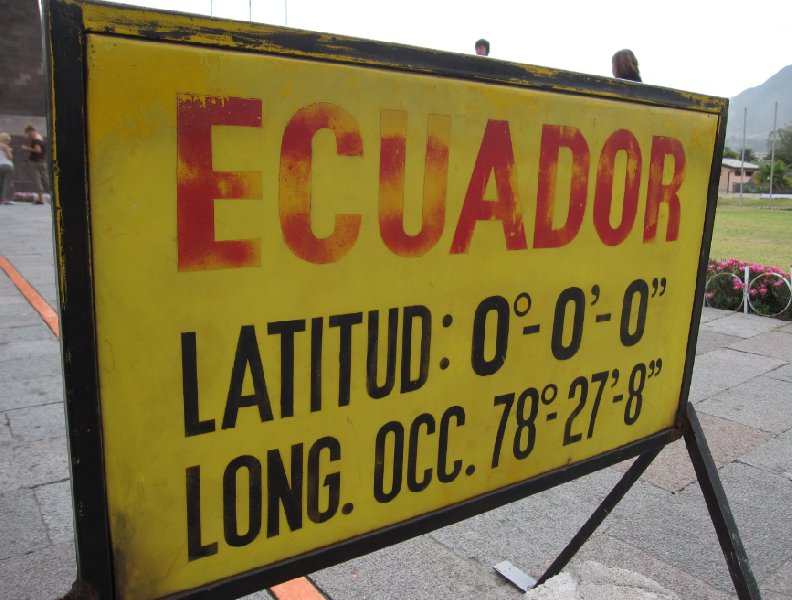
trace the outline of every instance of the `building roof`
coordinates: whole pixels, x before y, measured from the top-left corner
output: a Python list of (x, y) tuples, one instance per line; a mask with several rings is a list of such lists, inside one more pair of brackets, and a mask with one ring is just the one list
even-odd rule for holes
[(744, 167), (747, 170), (758, 170), (760, 167), (756, 164), (747, 162), (743, 162), (737, 159), (722, 159), (722, 165), (726, 167), (736, 169), (740, 169)]

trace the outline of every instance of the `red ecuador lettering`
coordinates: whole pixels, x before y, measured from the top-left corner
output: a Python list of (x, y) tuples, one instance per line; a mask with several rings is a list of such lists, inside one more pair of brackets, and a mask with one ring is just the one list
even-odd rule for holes
[[(655, 239), (659, 214), (660, 204), (665, 202), (668, 206), (668, 222), (666, 234), (666, 241), (675, 241), (678, 237), (681, 210), (678, 192), (685, 175), (686, 160), (683, 146), (677, 139), (659, 136), (653, 136), (644, 227), (644, 241), (650, 241)], [(664, 184), (663, 181), (667, 155), (673, 157), (673, 174), (670, 182)]]
[[(177, 95), (177, 228), (179, 271), (260, 266), (262, 238), (216, 241), (213, 204), (216, 199), (261, 198), (262, 174), (257, 171), (212, 171), (212, 126), (262, 127), (262, 99), (186, 95)], [(450, 165), (452, 119), (449, 115), (427, 114), (422, 195), (406, 191), (406, 178), (408, 143), (408, 110), (380, 109), (378, 181), (360, 182), (364, 187), (378, 183), (378, 223), (381, 242), (394, 256), (420, 258), (436, 247), (445, 233), (451, 178), (459, 182), (461, 164)], [(686, 175), (685, 148), (677, 138), (652, 136), (647, 180), (643, 189), (644, 162), (639, 139), (628, 128), (611, 132), (599, 153), (593, 190), (592, 225), (604, 246), (619, 246), (633, 233), (640, 208), (644, 210), (643, 243), (655, 241), (661, 212), (666, 223), (665, 242), (678, 240), (682, 212), (679, 193)], [(342, 107), (324, 101), (300, 107), (284, 126), (280, 147), (279, 196), (280, 234), (293, 255), (312, 264), (334, 263), (348, 254), (358, 241), (363, 221), (362, 214), (335, 214), (332, 233), (320, 239), (312, 229), (313, 140), (318, 132), (327, 128), (335, 137), (335, 157), (363, 157), (363, 139), (357, 119)], [(588, 142), (579, 128), (570, 125), (544, 124), (541, 129), (536, 184), (536, 201), (532, 248), (545, 249), (566, 247), (577, 237), (586, 218), (592, 157)], [(518, 185), (517, 167), (508, 120), (487, 120), (449, 247), (449, 254), (467, 254), (477, 224), (482, 221), (500, 221), (507, 251), (528, 249)], [(495, 198), (485, 198), (490, 178), (494, 178)], [(408, 217), (416, 213), (420, 202), (420, 223)], [(613, 181), (624, 176), (623, 187)], [(621, 198), (614, 198), (614, 188), (620, 191)], [(197, 430), (209, 426), (197, 421)], [(276, 237), (278, 233), (267, 229), (267, 234)], [(375, 173), (366, 167), (359, 172)]]
[(286, 125), (282, 140), (280, 163), (280, 191), (279, 195), (281, 228), (285, 242), (296, 256), (312, 263), (323, 264), (337, 261), (349, 252), (356, 241), (360, 230), (361, 216), (357, 214), (336, 215), (334, 232), (324, 239), (316, 238), (311, 228), (311, 209), (312, 197), (311, 182), (312, 160), (312, 139), (320, 129), (328, 129), (335, 133), (337, 154), (341, 156), (363, 156), (363, 144), (357, 122), (347, 111), (331, 103), (315, 103), (298, 110)]
[(451, 125), (451, 118), (446, 115), (428, 115), (425, 159), (421, 229), (415, 234), (408, 234), (404, 227), (406, 140), (408, 115), (407, 111), (381, 110), (381, 126), (379, 196), (379, 220), (381, 237), (386, 246), (396, 255), (406, 257), (421, 257), (436, 244), (442, 235), (444, 228), (448, 181), (448, 165)]
[[(635, 137), (629, 130), (621, 129), (612, 134), (605, 143), (600, 156), (597, 172), (593, 215), (595, 228), (604, 245), (615, 246), (623, 242), (632, 229), (637, 213), (639, 197), (642, 162), (639, 143)], [(626, 156), (621, 221), (615, 228), (611, 224), (611, 214), (613, 202), (613, 185), (615, 161), (618, 152), (624, 152)]]
[[(470, 180), (450, 250), (451, 254), (462, 254), (467, 253), (476, 221), (497, 220), (501, 221), (508, 250), (522, 250), (527, 248), (523, 221), (517, 193), (516, 169), (508, 121), (488, 120)], [(497, 201), (483, 200), (490, 174), (495, 175)]]
[(219, 199), (261, 198), (261, 175), (257, 172), (218, 172), (212, 170), (212, 154), (211, 131), (214, 125), (261, 127), (262, 103), (260, 99), (187, 95), (178, 95), (177, 100), (177, 219), (178, 266), (180, 271), (187, 271), (238, 267), (259, 266), (261, 258), (260, 239), (215, 241), (214, 212), (214, 200)]
[[(561, 247), (572, 241), (579, 232), (584, 214), (587, 195), (589, 166), (589, 149), (586, 141), (578, 129), (570, 126), (543, 125), (540, 151), (536, 217), (533, 248), (552, 248)], [(553, 228), (553, 224), (559, 156), (561, 147), (567, 147), (572, 152), (572, 166), (570, 170), (570, 195), (566, 222), (559, 228)]]

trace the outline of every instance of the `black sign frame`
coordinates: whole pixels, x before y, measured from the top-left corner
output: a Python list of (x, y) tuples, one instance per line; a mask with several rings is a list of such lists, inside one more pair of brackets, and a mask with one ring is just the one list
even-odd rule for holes
[[(233, 36), (227, 34), (222, 20), (90, 2), (47, 0), (44, 6), (44, 37), (49, 91), (49, 129), (52, 135), (54, 187), (53, 204), (61, 325), (65, 399), (74, 508), (78, 574), (72, 597), (115, 598), (113, 546), (109, 531), (102, 435), (91, 246), (86, 119), (86, 36), (91, 33), (177, 44), (195, 44), (188, 39), (195, 33), (214, 43), (200, 42), (204, 47), (292, 56), (303, 59), (364, 66), (491, 84), (527, 87), (561, 94), (582, 95), (715, 114), (719, 119), (710, 175), (694, 306), (690, 319), (685, 368), (675, 426), (601, 455), (380, 530), (172, 596), (176, 598), (235, 598), (408, 539), (555, 486), (636, 456), (654, 456), (658, 450), (682, 436), (690, 427), (686, 411), (704, 292), (706, 268), (716, 209), (718, 180), (726, 129), (727, 100), (612, 79), (405, 46), (256, 24), (238, 24)], [(95, 7), (105, 7), (112, 21), (97, 17)]]

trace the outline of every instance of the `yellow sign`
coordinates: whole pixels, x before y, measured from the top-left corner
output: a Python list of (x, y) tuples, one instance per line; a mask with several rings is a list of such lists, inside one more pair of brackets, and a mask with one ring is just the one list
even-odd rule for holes
[(92, 34), (87, 36), (87, 121), (91, 235), (103, 441), (116, 588), (120, 598), (157, 597), (198, 586), (360, 536), (604, 453), (674, 426), (682, 387), (719, 115), (632, 102), (277, 56)]

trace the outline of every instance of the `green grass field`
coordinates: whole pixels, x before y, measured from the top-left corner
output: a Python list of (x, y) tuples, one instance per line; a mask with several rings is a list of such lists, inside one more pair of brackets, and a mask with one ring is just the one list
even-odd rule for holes
[[(738, 206), (738, 199), (732, 197), (720, 198), (716, 214), (710, 257), (716, 259), (735, 258), (741, 260), (779, 268), (788, 271), (792, 263), (792, 210), (770, 210), (759, 206), (767, 206), (767, 199), (760, 200), (744, 198), (742, 207)], [(792, 208), (792, 199), (774, 199), (773, 206), (779, 208)]]

